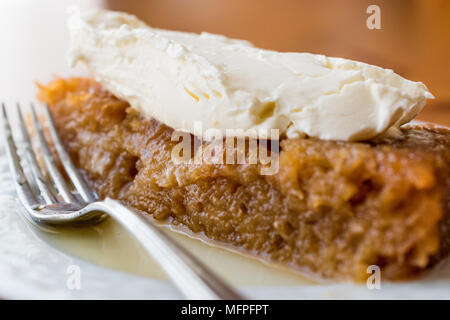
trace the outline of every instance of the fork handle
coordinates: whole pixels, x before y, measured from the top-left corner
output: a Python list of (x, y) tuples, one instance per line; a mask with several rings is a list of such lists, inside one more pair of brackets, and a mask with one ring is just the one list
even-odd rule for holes
[(238, 294), (197, 259), (184, 249), (161, 230), (138, 212), (125, 206), (118, 201), (107, 197), (104, 201), (93, 203), (93, 205), (98, 207), (107, 213), (129, 231), (141, 244), (163, 269), (174, 283), (187, 299), (222, 299), (231, 300), (244, 299)]

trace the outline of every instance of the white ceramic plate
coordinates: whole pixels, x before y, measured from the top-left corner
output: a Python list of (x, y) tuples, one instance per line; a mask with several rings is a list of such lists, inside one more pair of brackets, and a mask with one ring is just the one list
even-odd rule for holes
[[(42, 231), (22, 217), (8, 169), (7, 163), (2, 144), (0, 147), (0, 298), (51, 299), (180, 299), (180, 295), (164, 277), (162, 272), (124, 230), (109, 220), (100, 226), (86, 229), (69, 231), (53, 230)], [(450, 299), (450, 261), (445, 261), (425, 278), (417, 281), (395, 284), (381, 282), (381, 289), (369, 290), (366, 285), (344, 284), (313, 284), (296, 275), (263, 264), (257, 261), (217, 248), (210, 247), (200, 242), (177, 234), (176, 239), (193, 252), (203, 261), (228, 281), (237, 286), (239, 290), (250, 298), (269, 299), (342, 299), (350, 298), (361, 299)]]

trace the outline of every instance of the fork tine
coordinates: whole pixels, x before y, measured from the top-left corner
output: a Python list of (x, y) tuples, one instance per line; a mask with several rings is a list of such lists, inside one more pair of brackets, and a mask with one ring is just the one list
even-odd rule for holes
[(1, 116), (1, 120), (5, 138), (5, 146), (6, 152), (8, 156), (10, 168), (12, 173), (13, 173), (13, 177), (18, 196), (23, 205), (28, 206), (29, 209), (38, 206), (39, 204), (28, 183), (20, 163), (20, 159), (17, 153), (17, 148), (15, 144), (6, 111), (5, 103), (2, 103), (1, 110), (2, 108)]
[(62, 164), (76, 189), (85, 202), (92, 202), (97, 200), (97, 198), (93, 191), (90, 189), (71, 160), (71, 159), (64, 147), (57, 131), (54, 124), (53, 118), (49, 110), (48, 104), (44, 106), (44, 111), (52, 138)]
[(69, 187), (61, 173), (59, 171), (55, 160), (46, 141), (44, 134), (43, 129), (38, 119), (34, 104), (31, 104), (31, 112), (33, 121), (37, 134), (38, 139), (45, 165), (59, 193), (65, 202), (69, 202), (76, 203), (77, 201), (70, 191)]
[(56, 203), (57, 201), (50, 188), (37, 162), (35, 153), (32, 147), (31, 140), (23, 118), (23, 116), (20, 105), (17, 104), (18, 115), (19, 121), (19, 125), (24, 141), (24, 145), (23, 147), (25, 151), (27, 161), (38, 186), (40, 193), (46, 204)]

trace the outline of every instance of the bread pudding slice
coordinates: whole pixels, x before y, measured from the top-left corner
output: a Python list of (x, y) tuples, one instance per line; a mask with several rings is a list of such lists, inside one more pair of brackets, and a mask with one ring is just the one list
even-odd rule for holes
[[(151, 215), (156, 219), (248, 254), (325, 279), (364, 281), (369, 275), (366, 269), (372, 265), (380, 266), (382, 279), (404, 279), (418, 274), (446, 256), (450, 247), (450, 133), (447, 129), (425, 125), (403, 128), (397, 137), (387, 137), (365, 142), (326, 141), (312, 138), (280, 139), (278, 172), (272, 175), (261, 175), (261, 163), (249, 164), (178, 163), (172, 160), (171, 153), (177, 142), (171, 139), (173, 129), (155, 120), (146, 120), (126, 102), (115, 97), (91, 78), (56, 79), (46, 86), (40, 86), (39, 99), (49, 105), (58, 130), (75, 164), (79, 167), (89, 184), (100, 196), (119, 199), (128, 205)], [(258, 142), (258, 148), (266, 148), (266, 144)]]

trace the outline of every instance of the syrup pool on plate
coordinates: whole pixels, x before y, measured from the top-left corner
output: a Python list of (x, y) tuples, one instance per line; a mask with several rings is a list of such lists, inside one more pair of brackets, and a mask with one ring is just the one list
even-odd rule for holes
[[(167, 278), (164, 272), (159, 266), (130, 234), (117, 223), (110, 218), (102, 223), (93, 227), (71, 228), (53, 228), (48, 232), (35, 227), (36, 232), (41, 238), (52, 246), (66, 253), (101, 266), (126, 272), (141, 276), (162, 279)], [(232, 252), (228, 250), (207, 244), (199, 240), (175, 232), (163, 227), (166, 232), (201, 261), (233, 285), (256, 286), (278, 285), (282, 286), (289, 285), (311, 284), (312, 282), (297, 274), (284, 269), (261, 262), (256, 259)]]

